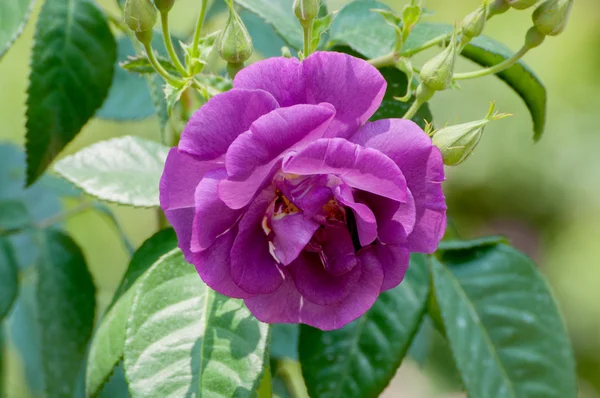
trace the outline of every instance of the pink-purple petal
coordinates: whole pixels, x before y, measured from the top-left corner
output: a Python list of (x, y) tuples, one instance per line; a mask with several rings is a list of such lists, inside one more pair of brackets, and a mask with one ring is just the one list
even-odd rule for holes
[(350, 232), (343, 222), (332, 222), (325, 227), (318, 230), (315, 234), (315, 241), (320, 244), (322, 251), (322, 262), (324, 267), (328, 273), (334, 276), (341, 276), (353, 270), (358, 265), (358, 260), (355, 253), (355, 249)]
[(230, 254), (238, 227), (234, 226), (233, 228), (218, 237), (210, 247), (202, 252), (193, 254), (193, 261), (199, 274), (202, 279), (209, 287), (222, 294), (230, 297), (239, 298), (243, 298), (250, 297), (250, 294), (241, 289), (233, 280), (231, 273), (231, 261)]
[(195, 113), (189, 121), (182, 133), (178, 148), (183, 152), (190, 154), (201, 160), (214, 160), (225, 154), (230, 144), (242, 133), (248, 130), (251, 124), (261, 116), (279, 107), (278, 103), (272, 95), (265, 91), (259, 90), (251, 90), (233, 89), (212, 98)]
[(207, 248), (213, 243), (216, 238), (228, 229), (238, 220), (241, 215), (241, 210), (231, 210), (218, 196), (218, 185), (220, 181), (227, 177), (224, 167), (207, 173), (197, 186), (195, 193), (195, 214), (193, 226), (191, 245), (191, 251), (196, 252), (201, 251)]
[(300, 62), (295, 58), (289, 58), (279, 57), (277, 58), (271, 58), (257, 62), (245, 68), (238, 72), (234, 80), (234, 87), (237, 89), (258, 89), (266, 91), (273, 95), (282, 108), (297, 104), (306, 103), (306, 97), (304, 81), (300, 74)]
[(352, 134), (373, 115), (380, 105), (386, 90), (387, 83), (379, 71), (363, 60), (342, 53), (330, 52), (316, 52), (304, 60), (301, 65), (301, 77), (305, 82), (307, 103), (317, 104), (323, 102), (331, 103), (335, 107), (337, 114), (326, 135), (328, 137), (347, 137)]
[(384, 274), (383, 282), (381, 288), (382, 292), (393, 288), (399, 285), (402, 281), (408, 268), (410, 259), (410, 251), (403, 245), (392, 245), (379, 244), (363, 248), (359, 253), (363, 261), (369, 260), (380, 264)]
[(273, 242), (275, 249), (275, 255), (283, 265), (287, 265), (293, 262), (311, 239), (315, 231), (319, 228), (320, 224), (301, 213), (287, 215), (276, 217), (272, 217), (270, 221), (271, 227), (275, 235)]
[(303, 104), (275, 110), (257, 119), (250, 127), (248, 131), (238, 136), (231, 144), (226, 154), (225, 162), (229, 179), (239, 181), (249, 178), (255, 169), (268, 163), (285, 152), (300, 148), (322, 137), (335, 113), (331, 108), (325, 106)]
[(339, 138), (321, 139), (311, 144), (284, 163), (283, 170), (287, 173), (306, 175), (331, 174), (337, 175), (342, 178), (344, 182), (354, 188), (370, 192), (402, 202), (407, 198), (406, 181), (398, 166), (389, 158), (377, 150), (362, 147)]
[(223, 180), (219, 183), (218, 192), (219, 197), (230, 209), (240, 209), (248, 205), (259, 192), (268, 185), (270, 185), (274, 176), (281, 168), (281, 160), (275, 159), (268, 164), (257, 168), (247, 180), (243, 181)]
[(335, 197), (340, 203), (352, 210), (355, 217), (358, 234), (361, 246), (367, 246), (377, 239), (378, 231), (377, 221), (374, 213), (366, 204), (362, 203), (356, 202), (353, 196), (352, 189), (346, 185), (340, 185), (335, 188)]
[(245, 303), (249, 309), (259, 320), (269, 323), (303, 323), (324, 330), (334, 330), (342, 327), (361, 316), (373, 305), (379, 294), (383, 280), (383, 272), (379, 262), (368, 259), (360, 262), (361, 274), (355, 289), (342, 300), (331, 305), (319, 305), (306, 300), (300, 293), (291, 277), (288, 277), (278, 290), (270, 294), (256, 296), (245, 299)]
[(234, 282), (245, 291), (252, 294), (266, 294), (277, 290), (283, 281), (283, 277), (274, 258), (271, 254), (269, 248), (269, 242), (266, 234), (262, 227), (263, 220), (270, 205), (275, 198), (275, 189), (267, 189), (261, 192), (250, 206), (240, 221), (238, 234), (235, 238), (231, 252), (231, 272)]

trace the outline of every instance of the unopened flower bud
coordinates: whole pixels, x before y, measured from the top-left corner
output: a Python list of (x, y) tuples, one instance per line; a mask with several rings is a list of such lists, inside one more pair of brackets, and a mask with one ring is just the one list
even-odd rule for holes
[(319, 4), (318, 0), (295, 0), (293, 4), (293, 9), (294, 13), (300, 22), (303, 27), (309, 27), (317, 16), (319, 11)]
[(451, 87), (453, 78), (457, 53), (457, 47), (456, 38), (454, 34), (449, 44), (443, 51), (425, 63), (421, 71), (420, 76), (423, 83), (431, 89), (438, 91), (444, 90)]
[(496, 15), (501, 14), (509, 10), (511, 5), (507, 2), (510, 0), (492, 0), (492, 2), (490, 3), (488, 11), (490, 15)]
[(482, 120), (451, 126), (445, 127), (434, 133), (432, 140), (433, 144), (439, 148), (445, 165), (450, 166), (454, 166), (463, 162), (473, 151), (479, 142), (486, 126), (491, 121), (503, 118), (510, 115), (504, 114), (498, 114), (494, 113), (494, 104), (492, 104), (487, 116)]
[(537, 3), (540, 0), (509, 0), (509, 2), (510, 6), (516, 9), (521, 10), (527, 9)]
[(526, 35), (525, 43), (527, 47), (531, 49), (537, 47), (542, 44), (545, 39), (546, 36), (537, 29), (537, 27), (533, 26), (528, 31)]
[(571, 0), (547, 0), (536, 9), (533, 14), (533, 21), (536, 28), (545, 35), (554, 36), (560, 34), (565, 29), (571, 9), (573, 1)]
[(150, 0), (127, 0), (124, 9), (124, 19), (129, 28), (135, 32), (141, 32), (152, 31), (157, 19), (157, 13), (154, 6)]
[(253, 47), (251, 37), (247, 29), (238, 14), (231, 8), (227, 23), (221, 34), (218, 42), (219, 44), (219, 52), (222, 58), (229, 63), (236, 64), (240, 64), (249, 59), (253, 51)]
[(159, 12), (163, 13), (167, 13), (173, 8), (175, 1), (176, 0), (154, 0), (155, 5)]
[(462, 33), (469, 38), (472, 38), (480, 36), (484, 29), (487, 19), (488, 14), (488, 10), (487, 1), (479, 7), (474, 11), (467, 15), (463, 20), (461, 25)]

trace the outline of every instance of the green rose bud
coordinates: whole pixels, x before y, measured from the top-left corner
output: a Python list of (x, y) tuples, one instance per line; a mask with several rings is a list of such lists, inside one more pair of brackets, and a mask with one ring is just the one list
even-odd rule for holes
[(565, 28), (567, 24), (573, 1), (571, 0), (547, 0), (536, 9), (533, 14), (533, 21), (536, 28), (544, 35), (553, 36), (560, 34)]
[(469, 38), (474, 38), (480, 36), (484, 29), (487, 19), (488, 14), (488, 10), (487, 1), (483, 4), (474, 11), (467, 15), (463, 20), (461, 26), (462, 33)]
[(509, 0), (509, 2), (510, 6), (516, 9), (521, 10), (527, 9), (537, 3), (540, 0)]
[(252, 56), (253, 48), (252, 41), (249, 33), (238, 14), (231, 8), (227, 23), (218, 41), (219, 51), (222, 58), (229, 63), (234, 64), (241, 64)]
[(163, 13), (167, 13), (173, 8), (175, 1), (176, 0), (154, 0), (155, 5), (159, 12)]
[(501, 14), (509, 10), (511, 5), (507, 2), (510, 0), (492, 0), (492, 1), (489, 6), (489, 10), (488, 11), (490, 15), (496, 15)]
[(135, 32), (141, 32), (152, 31), (157, 19), (157, 13), (154, 6), (150, 0), (127, 0), (124, 9), (124, 16), (125, 22), (129, 27), (129, 28)]
[(433, 134), (432, 143), (440, 149), (445, 166), (455, 166), (463, 162), (473, 151), (479, 142), (488, 123), (493, 120), (498, 120), (508, 116), (507, 114), (500, 114), (494, 113), (495, 104), (492, 104), (487, 116), (481, 120), (452, 126), (444, 127)]
[(457, 54), (456, 31), (448, 46), (440, 53), (425, 63), (421, 71), (420, 76), (423, 83), (431, 89), (438, 91), (444, 90), (451, 87), (453, 78)]
[(303, 27), (309, 27), (317, 16), (319, 11), (319, 4), (318, 0), (295, 0), (293, 4), (293, 9), (294, 13), (300, 22)]

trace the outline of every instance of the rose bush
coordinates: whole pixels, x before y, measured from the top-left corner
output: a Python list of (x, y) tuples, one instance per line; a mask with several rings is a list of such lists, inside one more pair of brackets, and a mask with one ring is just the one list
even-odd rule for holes
[(386, 89), (386, 82), (377, 69), (360, 59), (341, 53), (317, 52), (301, 62), (293, 58), (271, 58), (254, 64), (237, 73), (232, 91), (215, 96), (196, 112), (185, 128), (178, 146), (170, 151), (160, 186), (160, 203), (178, 236), (180, 248), (208, 286), (225, 295), (243, 299), (250, 310), (259, 320), (271, 323), (304, 323), (326, 330), (339, 328), (360, 316), (372, 306), (380, 292), (397, 286), (403, 279), (411, 252), (434, 253), (446, 227), (446, 207), (441, 185), (444, 175), (441, 155), (425, 132), (414, 123), (403, 119), (367, 121), (379, 107)]

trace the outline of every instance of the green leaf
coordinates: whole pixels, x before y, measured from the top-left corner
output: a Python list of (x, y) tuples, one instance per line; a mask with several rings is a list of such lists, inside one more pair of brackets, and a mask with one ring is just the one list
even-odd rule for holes
[(325, 34), (330, 28), (335, 14), (331, 13), (323, 17), (314, 20), (311, 35), (311, 51), (315, 52), (318, 48)]
[(293, 12), (293, 0), (282, 0), (278, 1), (266, 0), (234, 0), (237, 4), (259, 16), (267, 23), (271, 25), (274, 29), (287, 44), (293, 48), (298, 49), (302, 48), (303, 29)]
[[(376, 112), (371, 118), (372, 121), (381, 119), (396, 118), (401, 118), (409, 108), (414, 100), (406, 102), (402, 102), (395, 99), (395, 97), (401, 97), (406, 95), (407, 91), (408, 81), (406, 75), (398, 69), (391, 67), (381, 68), (380, 71), (388, 83), (388, 86), (381, 105)], [(431, 122), (433, 118), (428, 103), (422, 105), (412, 120), (424, 129), (426, 121)]]
[(381, 393), (395, 374), (410, 345), (412, 340), (418, 329), (424, 314), (429, 290), (429, 275), (425, 257), (421, 255), (413, 255), (409, 269), (403, 282), (397, 287), (381, 294), (374, 306), (362, 317), (339, 330), (326, 332), (306, 326), (301, 327), (299, 352), (302, 370), (310, 396), (323, 398), (332, 397), (375, 397)]
[(164, 94), (166, 99), (167, 105), (167, 111), (170, 117), (172, 115), (174, 107), (180, 101), (182, 94), (192, 85), (192, 80), (188, 79), (182, 87), (176, 87), (170, 84), (171, 83), (166, 83), (164, 87)]
[(251, 397), (255, 394), (266, 364), (266, 349), (268, 326), (257, 321), (248, 311), (241, 300), (231, 299), (218, 294), (202, 283), (194, 267), (188, 264), (178, 249), (164, 256), (145, 273), (137, 290), (128, 323), (124, 353), (125, 371), (133, 397), (164, 396), (194, 396)]
[(203, 74), (196, 77), (199, 82), (204, 86), (208, 86), (211, 87), (219, 92), (224, 92), (229, 90), (233, 88), (233, 81), (229, 77), (225, 76), (205, 74)]
[[(522, 98), (530, 112), (533, 120), (534, 137), (534, 141), (538, 141), (541, 137), (545, 128), (546, 116), (546, 90), (543, 84), (535, 74), (522, 60), (516, 64), (496, 75), (505, 82)], [(482, 66), (489, 67), (499, 63), (511, 57), (514, 53), (499, 42), (489, 37), (481, 36), (471, 41), (471, 43), (465, 47), (461, 55), (473, 61)]]
[(11, 0), (0, 2), (0, 60), (12, 45), (22, 32), (28, 20), (35, 2), (34, 0)]
[(75, 383), (82, 368), (89, 340), (93, 332), (95, 309), (95, 288), (81, 250), (71, 238), (59, 231), (48, 231), (39, 234), (43, 251), (38, 265), (37, 298), (38, 317), (46, 395), (53, 397), (72, 397), (75, 389)]
[(379, 13), (371, 10), (376, 9), (390, 10), (390, 8), (382, 3), (372, 0), (358, 0), (347, 4), (341, 8), (335, 17), (331, 26), (329, 39), (332, 45), (346, 45), (368, 58), (373, 58), (391, 53), (394, 47), (395, 37), (395, 31)]
[(28, 185), (34, 182), (68, 143), (78, 134), (81, 129), (101, 106), (108, 93), (113, 78), (113, 68), (116, 58), (116, 43), (104, 16), (98, 8), (93, 0), (45, 0), (37, 24), (31, 63), (31, 69), (27, 102), (26, 144), (27, 152), (27, 181)]
[(96, 396), (102, 387), (109, 379), (115, 368), (123, 358), (123, 352), (127, 323), (137, 286), (139, 285), (138, 280), (162, 255), (175, 249), (177, 245), (177, 237), (171, 228), (157, 233), (147, 240), (143, 244), (134, 255), (109, 308), (102, 319), (91, 343), (86, 371), (86, 391), (89, 396)]
[(423, 48), (428, 46), (431, 41), (438, 41), (451, 35), (453, 31), (453, 27), (451, 25), (435, 23), (421, 22), (415, 26), (404, 44), (402, 48), (402, 55), (410, 55), (423, 49)]
[[(132, 73), (143, 74), (151, 74), (156, 72), (154, 68), (148, 59), (146, 55), (137, 55), (135, 56), (128, 56), (126, 60), (119, 63), (120, 67), (128, 72)], [(177, 74), (178, 73), (176, 68), (173, 64), (170, 59), (164, 57), (159, 55), (155, 55), (160, 64), (169, 72), (173, 74)]]
[[(4, 318), (10, 310), (18, 293), (18, 269), (12, 246), (6, 238), (0, 236), (0, 326)], [(0, 350), (2, 349), (2, 345), (0, 345)]]
[(472, 249), (484, 246), (494, 246), (500, 243), (509, 243), (507, 238), (502, 236), (489, 236), (471, 240), (442, 240), (439, 245), (438, 248), (439, 251)]
[(0, 233), (7, 231), (15, 230), (20, 228), (27, 227), (30, 222), (30, 218), (26, 204), (21, 199), (10, 199), (8, 200), (0, 200)]
[(267, 24), (265, 21), (255, 14), (247, 10), (242, 10), (239, 14), (251, 37), (254, 49), (260, 53), (265, 58), (281, 56), (281, 48), (287, 45), (277, 34), (271, 25)]
[(575, 398), (577, 394), (575, 368), (572, 350), (562, 320), (547, 284), (535, 266), (525, 255), (506, 245), (501, 244), (493, 246), (484, 246), (469, 250), (446, 252), (442, 258), (444, 264), (432, 258), (432, 270), (436, 301), (440, 309), (447, 337), (469, 397), (474, 398), (518, 398), (522, 397), (541, 398)]
[(271, 336), (269, 344), (269, 351), (271, 359), (288, 358), (298, 361), (298, 346), (300, 327), (296, 324), (272, 324), (271, 329)]
[(169, 148), (154, 142), (131, 136), (126, 136), (97, 143), (59, 161), (55, 166), (56, 171), (89, 194), (103, 200), (139, 207), (159, 206), (159, 195), (158, 188), (165, 161)]

